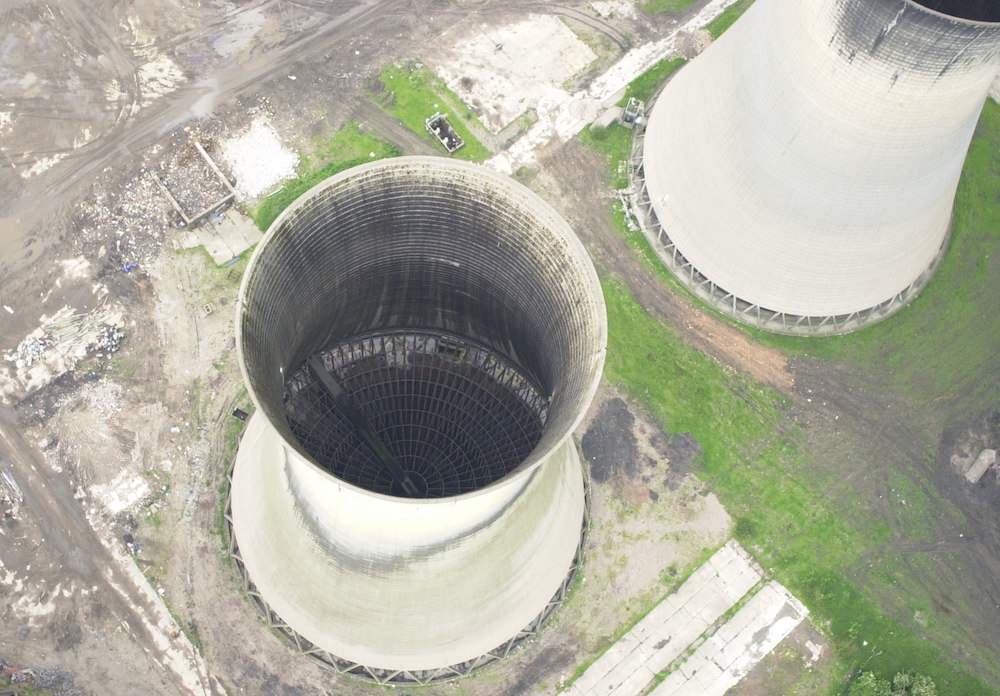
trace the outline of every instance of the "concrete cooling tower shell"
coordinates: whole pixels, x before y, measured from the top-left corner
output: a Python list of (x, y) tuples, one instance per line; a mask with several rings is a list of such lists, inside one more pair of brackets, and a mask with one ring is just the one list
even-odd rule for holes
[(433, 157), (405, 157), (367, 164), (336, 175), (313, 189), (276, 220), (251, 259), (239, 296), (236, 339), (244, 378), (256, 407), (241, 441), (232, 478), (230, 519), (238, 556), (250, 589), (273, 623), (302, 648), (335, 668), (381, 681), (423, 682), (462, 674), (494, 658), (531, 633), (561, 598), (578, 557), (585, 513), (584, 474), (572, 434), (598, 386), (606, 348), (605, 309), (598, 279), (585, 249), (559, 214), (526, 188), (481, 166)]
[(736, 319), (784, 333), (842, 333), (873, 323), (906, 304), (928, 281), (947, 242), (956, 187), (968, 146), (990, 86), (1000, 67), (1000, 2), (948, 0), (758, 0), (719, 40), (675, 75), (655, 100), (643, 138), (637, 208), (661, 257), (687, 286)]

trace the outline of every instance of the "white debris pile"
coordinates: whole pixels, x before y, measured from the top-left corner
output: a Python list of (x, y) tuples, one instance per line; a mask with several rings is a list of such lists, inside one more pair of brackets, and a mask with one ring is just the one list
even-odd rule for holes
[(113, 516), (133, 507), (150, 494), (151, 490), (146, 480), (137, 474), (131, 474), (127, 471), (123, 470), (109, 483), (105, 485), (93, 485), (90, 489), (91, 494), (102, 502), (108, 513)]
[(90, 348), (97, 351), (97, 357), (104, 357), (115, 352), (120, 348), (121, 340), (125, 336), (116, 325), (105, 325), (97, 330), (98, 331)]
[(597, 13), (599, 17), (608, 18), (637, 18), (637, 10), (635, 2), (628, 0), (598, 0), (590, 3), (590, 7)]
[(254, 200), (283, 180), (294, 177), (299, 160), (298, 155), (284, 147), (277, 133), (266, 116), (258, 116), (242, 134), (221, 142), (222, 155), (236, 179), (235, 187), (240, 200)]
[[(11, 378), (0, 379), (0, 399), (5, 399), (19, 393), (23, 396), (29, 394), (46, 385), (60, 375), (72, 370), (83, 360), (92, 355), (104, 359), (119, 349), (123, 337), (124, 309), (116, 302), (102, 301), (98, 307), (88, 312), (77, 312), (67, 305), (50, 317), (43, 317), (38, 327), (19, 343), (15, 350), (3, 356), (6, 361), (15, 364)], [(106, 295), (106, 288), (101, 288), (98, 295)]]
[(20, 368), (30, 366), (42, 359), (46, 349), (53, 344), (52, 339), (44, 336), (40, 337), (28, 336), (20, 342), (16, 349), (5, 357), (9, 361), (15, 363), (16, 367)]

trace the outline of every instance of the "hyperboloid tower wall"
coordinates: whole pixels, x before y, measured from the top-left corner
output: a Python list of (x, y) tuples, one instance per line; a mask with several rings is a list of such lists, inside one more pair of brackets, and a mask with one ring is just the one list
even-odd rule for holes
[(231, 527), (249, 586), (275, 624), (305, 649), (339, 669), (384, 681), (424, 681), (461, 674), (503, 652), (534, 629), (560, 598), (578, 555), (586, 507), (581, 462), (571, 434), (587, 408), (600, 378), (606, 346), (605, 307), (595, 271), (581, 243), (556, 212), (526, 188), (479, 166), (436, 157), (390, 159), (351, 169), (322, 183), (278, 218), (253, 256), (240, 291), (237, 323), (239, 362), (256, 408), (240, 444), (231, 489)]
[(901, 307), (928, 282), (947, 242), (956, 187), (967, 148), (990, 85), (1000, 68), (1000, 2), (986, 0), (759, 0), (717, 42), (676, 74), (653, 104), (643, 142), (637, 208), (661, 257), (687, 286), (735, 318), (784, 333), (842, 333), (873, 323)]

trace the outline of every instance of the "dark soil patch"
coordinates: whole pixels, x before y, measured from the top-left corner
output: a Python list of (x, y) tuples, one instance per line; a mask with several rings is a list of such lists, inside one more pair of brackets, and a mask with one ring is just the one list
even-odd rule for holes
[(535, 692), (539, 684), (545, 682), (574, 663), (577, 658), (578, 646), (562, 644), (538, 651), (535, 657), (520, 670), (515, 680), (504, 689), (498, 692), (496, 696), (520, 696)]
[(590, 462), (592, 479), (597, 483), (602, 483), (623, 474), (630, 479), (637, 474), (639, 454), (636, 437), (632, 429), (636, 420), (625, 403), (620, 397), (609, 400), (603, 404), (581, 441), (584, 457)]

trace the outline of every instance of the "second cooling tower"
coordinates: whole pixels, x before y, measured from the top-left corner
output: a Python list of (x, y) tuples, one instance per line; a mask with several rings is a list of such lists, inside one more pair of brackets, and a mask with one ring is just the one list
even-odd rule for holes
[(688, 287), (736, 319), (784, 333), (841, 333), (875, 322), (904, 305), (927, 283), (945, 249), (960, 170), (981, 109), (1000, 64), (1000, 4), (992, 0), (758, 0), (733, 27), (667, 84), (652, 108), (642, 147), (638, 207), (660, 256)]
[(535, 629), (563, 594), (578, 557), (585, 514), (583, 471), (572, 432), (584, 414), (600, 378), (607, 343), (604, 304), (596, 274), (584, 247), (556, 212), (523, 186), (474, 164), (414, 156), (363, 165), (328, 179), (281, 214), (253, 256), (240, 291), (237, 330), (241, 370), (256, 408), (241, 442), (232, 479), (231, 522), (239, 560), (249, 588), (273, 624), (300, 647), (338, 669), (382, 681), (423, 682), (462, 674), (504, 652)]

